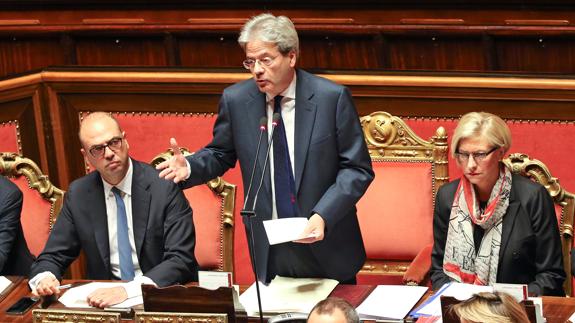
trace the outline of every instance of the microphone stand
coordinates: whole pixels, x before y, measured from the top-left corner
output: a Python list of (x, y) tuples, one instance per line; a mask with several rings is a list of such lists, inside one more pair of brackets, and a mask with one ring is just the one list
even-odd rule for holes
[(252, 247), (249, 251), (253, 261), (253, 267), (255, 278), (256, 292), (258, 304), (260, 323), (263, 323), (263, 312), (261, 302), (261, 297), (259, 285), (259, 280), (258, 269), (255, 250), (255, 243), (252, 219), (256, 216), (255, 209), (258, 195), (262, 186), (266, 171), (270, 151), (273, 141), (273, 134), (278, 121), (280, 117), (278, 113), (273, 115), (271, 135), (271, 139), (266, 152), (266, 157), (264, 162), (264, 166), (260, 182), (256, 191), (252, 205), (250, 210), (245, 209), (249, 198), (249, 192), (251, 189), (253, 177), (258, 159), (259, 151), (263, 130), (260, 134), (260, 141), (256, 150), (256, 159), (255, 159), (247, 195), (246, 196), (246, 201), (244, 201), (244, 209), (240, 211), (241, 217), (247, 217), (250, 234), (250, 239)]

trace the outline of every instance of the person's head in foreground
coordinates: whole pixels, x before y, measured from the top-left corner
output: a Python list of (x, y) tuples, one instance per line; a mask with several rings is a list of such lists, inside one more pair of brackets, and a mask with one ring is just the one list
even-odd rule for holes
[(307, 322), (310, 323), (359, 323), (359, 317), (353, 306), (345, 300), (334, 297), (329, 297), (316, 304), (310, 313)]
[(462, 323), (478, 323), (482, 322), (499, 323), (526, 323), (530, 322), (524, 308), (509, 294), (502, 292), (483, 292), (474, 295), (467, 300), (455, 305), (451, 308), (457, 315), (460, 319)]

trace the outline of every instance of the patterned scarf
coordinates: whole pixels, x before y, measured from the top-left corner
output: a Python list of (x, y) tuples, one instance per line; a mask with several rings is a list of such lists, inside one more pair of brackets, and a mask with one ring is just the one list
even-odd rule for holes
[[(498, 179), (493, 188), (485, 210), (481, 212), (474, 188), (466, 177), (462, 176), (455, 196), (451, 211), (445, 248), (443, 268), (446, 275), (459, 282), (481, 285), (492, 285), (496, 282), (501, 241), (502, 221), (509, 205), (509, 198), (512, 181), (511, 172), (503, 165)], [(478, 225), (485, 230), (478, 252), (475, 251), (473, 229), (472, 223)]]

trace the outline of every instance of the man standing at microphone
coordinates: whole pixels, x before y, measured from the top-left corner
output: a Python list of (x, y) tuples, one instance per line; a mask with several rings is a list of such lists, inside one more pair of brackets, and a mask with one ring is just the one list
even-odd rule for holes
[[(186, 159), (180, 154), (175, 138), (170, 141), (175, 153), (173, 158), (159, 165), (160, 177), (182, 183), (185, 188), (204, 183), (224, 173), (239, 160), (245, 191), (251, 182), (250, 175), (257, 159), (255, 182), (264, 175), (264, 183), (255, 208), (257, 216), (253, 220), (255, 245), (249, 245), (257, 258), (260, 281), (269, 282), (275, 275), (306, 278), (317, 277), (336, 279), (342, 283), (355, 283), (355, 276), (365, 262), (365, 251), (356, 213), (356, 203), (366, 191), (374, 176), (358, 116), (349, 91), (345, 87), (295, 68), (299, 52), (299, 39), (293, 23), (288, 17), (263, 14), (251, 18), (243, 27), (238, 41), (247, 55), (242, 65), (252, 73), (253, 78), (225, 88), (219, 104), (219, 113), (214, 127), (212, 142)], [(285, 217), (308, 217), (309, 221), (303, 236), (307, 238), (293, 242), (270, 246), (261, 221)], [(269, 136), (272, 132), (272, 115), (277, 113), (281, 116), (274, 129), (268, 170), (263, 169), (268, 143), (264, 141), (257, 157), (256, 148), (260, 133), (258, 121), (267, 116)], [(246, 200), (252, 203), (256, 189), (252, 189)]]

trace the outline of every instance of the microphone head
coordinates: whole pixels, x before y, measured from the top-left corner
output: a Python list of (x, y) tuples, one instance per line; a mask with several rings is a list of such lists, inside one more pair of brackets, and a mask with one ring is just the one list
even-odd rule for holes
[(281, 115), (278, 113), (274, 113), (272, 119), (272, 126), (277, 126), (278, 122), (281, 118)]
[(267, 126), (267, 119), (268, 121), (267, 117), (263, 116), (260, 120), (260, 130), (266, 130)]

